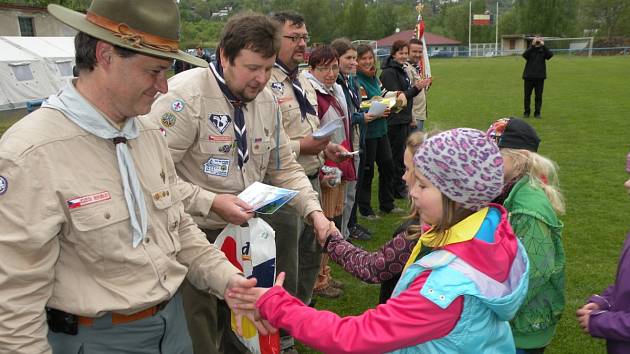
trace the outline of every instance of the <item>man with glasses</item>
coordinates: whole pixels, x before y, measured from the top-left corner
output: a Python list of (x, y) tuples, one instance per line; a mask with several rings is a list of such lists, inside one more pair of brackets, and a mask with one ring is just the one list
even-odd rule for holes
[[(327, 148), (330, 139), (315, 139), (311, 134), (319, 128), (319, 119), (317, 115), (317, 100), (314, 94), (307, 94), (304, 89), (306, 82), (300, 80), (298, 64), (303, 62), (309, 37), (303, 16), (292, 12), (280, 12), (273, 15), (274, 19), (279, 22), (281, 29), (281, 46), (268, 84), (277, 99), (281, 109), (283, 126), (297, 160), (302, 166), (314, 189), (319, 192), (320, 188), (318, 176), (320, 168), (323, 164), (322, 152)], [(297, 211), (291, 207), (284, 207), (266, 219), (276, 232), (277, 270), (286, 272), (285, 288), (305, 303), (310, 304), (313, 286), (319, 269), (321, 256), (314, 235), (312, 226), (305, 223), (297, 215)], [(294, 351), (292, 338), (282, 332), (282, 349), (286, 352)]]

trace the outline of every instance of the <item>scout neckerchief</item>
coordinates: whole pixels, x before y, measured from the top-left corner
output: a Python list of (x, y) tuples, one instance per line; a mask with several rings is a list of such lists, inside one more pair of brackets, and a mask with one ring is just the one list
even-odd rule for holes
[(355, 112), (356, 111), (360, 110), (360, 99), (356, 90), (356, 86), (354, 84), (353, 78), (348, 75), (346, 75), (339, 73), (338, 79), (335, 81), (347, 90), (350, 96), (352, 104), (355, 108)]
[[(73, 83), (69, 83), (58, 94), (50, 96), (41, 106), (60, 111), (69, 119), (87, 132), (104, 139), (111, 139), (115, 145), (119, 170), (121, 177), (125, 199), (130, 216), (133, 238), (132, 243), (134, 248), (138, 246), (146, 235), (148, 222), (147, 210), (142, 189), (135, 168), (133, 159), (128, 149), (127, 140), (138, 138), (139, 132), (135, 117), (127, 118), (122, 129), (117, 129), (76, 90)], [(137, 212), (139, 212), (139, 222)]]
[(306, 114), (309, 113), (313, 115), (317, 115), (315, 110), (306, 97), (305, 92), (297, 78), (298, 72), (298, 67), (291, 71), (279, 60), (276, 60), (274, 66), (281, 70), (281, 71), (291, 79), (294, 94), (299, 105), (302, 121), (306, 118)]
[(418, 256), (421, 252), (422, 246), (431, 247), (431, 248), (442, 247), (451, 244), (463, 242), (473, 239), (476, 235), (487, 215), (490, 208), (486, 207), (469, 216), (449, 229), (447, 239), (444, 241), (438, 238), (438, 234), (431, 229), (422, 235), (412, 251), (404, 269), (408, 267), (416, 261)]
[(233, 107), (234, 111), (234, 128), (238, 150), (238, 162), (240, 169), (248, 161), (249, 157), (247, 145), (247, 138), (244, 114), (242, 109), (245, 107), (245, 103), (234, 95), (226, 85), (223, 75), (223, 69), (220, 61), (217, 55), (217, 61), (210, 63), (210, 67), (224, 96), (225, 96)]

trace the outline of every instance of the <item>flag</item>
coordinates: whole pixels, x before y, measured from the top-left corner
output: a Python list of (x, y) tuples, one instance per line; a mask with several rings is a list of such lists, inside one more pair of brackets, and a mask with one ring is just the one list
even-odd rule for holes
[(472, 24), (475, 25), (483, 25), (481, 26), (490, 25), (491, 23), (491, 15), (489, 14), (474, 14), (473, 17)]

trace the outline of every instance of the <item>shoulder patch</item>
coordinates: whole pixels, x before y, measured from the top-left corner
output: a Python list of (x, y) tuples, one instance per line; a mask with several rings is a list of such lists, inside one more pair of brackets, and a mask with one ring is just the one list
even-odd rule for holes
[(0, 176), (0, 195), (3, 195), (8, 189), (8, 183), (7, 179), (3, 176)]
[(184, 109), (185, 105), (184, 101), (179, 99), (177, 99), (173, 101), (171, 105), (171, 109), (175, 112), (180, 112)]
[(173, 113), (169, 112), (165, 112), (161, 117), (160, 121), (163, 127), (169, 128), (175, 125), (176, 121), (176, 117)]

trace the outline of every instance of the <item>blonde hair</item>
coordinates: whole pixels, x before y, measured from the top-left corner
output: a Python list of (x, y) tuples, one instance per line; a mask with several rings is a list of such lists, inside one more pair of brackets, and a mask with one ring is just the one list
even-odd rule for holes
[(565, 213), (565, 205), (564, 198), (560, 190), (558, 176), (558, 167), (556, 163), (549, 159), (537, 153), (526, 150), (520, 149), (501, 148), (501, 153), (505, 158), (509, 158), (512, 162), (514, 174), (518, 178), (528, 174), (530, 185), (535, 188), (539, 188), (544, 191), (552, 206), (555, 212), (561, 215)]

